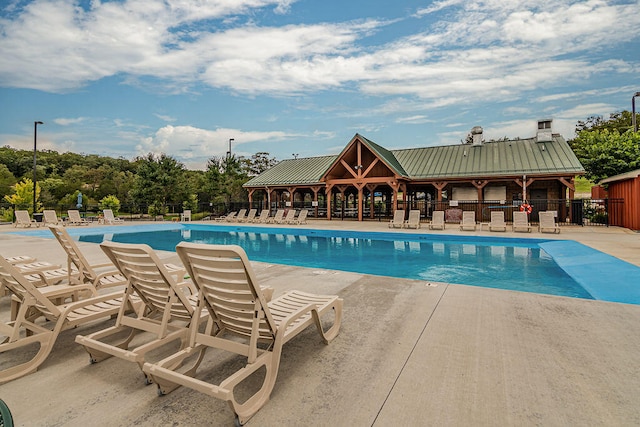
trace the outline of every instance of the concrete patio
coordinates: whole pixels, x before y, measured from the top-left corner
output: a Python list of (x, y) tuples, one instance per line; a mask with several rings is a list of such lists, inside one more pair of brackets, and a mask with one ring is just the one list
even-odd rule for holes
[[(315, 426), (476, 425), (640, 425), (640, 306), (491, 289), (259, 263), (253, 263), (262, 285), (274, 286), (276, 295), (289, 289), (338, 294), (344, 299), (344, 317), (340, 335), (330, 345), (324, 345), (312, 327), (286, 345), (271, 401), (248, 422), (248, 426), (311, 425)], [(110, 321), (63, 332), (50, 356), (37, 372), (0, 386), (0, 397), (10, 406), (16, 426), (157, 425), (233, 425), (233, 413), (224, 403), (183, 387), (166, 396), (157, 397), (155, 386), (146, 386), (138, 366), (113, 358), (90, 366), (85, 350), (73, 342), (76, 336), (104, 328)], [(640, 266), (640, 235), (624, 229), (564, 227), (561, 235), (544, 237), (574, 240)], [(63, 253), (55, 240), (13, 235), (11, 226), (0, 226), (0, 255), (29, 254), (51, 262), (65, 263)], [(303, 227), (387, 231), (386, 222), (313, 221)], [(79, 243), (91, 263), (107, 261), (97, 244)], [(0, 298), (0, 318), (8, 319), (9, 298)], [(234, 360), (222, 360), (218, 370), (232, 373)], [(420, 229), (419, 233), (460, 233), (454, 225), (443, 232)], [(167, 261), (177, 262), (176, 254), (161, 253)], [(518, 237), (542, 237), (536, 232)]]

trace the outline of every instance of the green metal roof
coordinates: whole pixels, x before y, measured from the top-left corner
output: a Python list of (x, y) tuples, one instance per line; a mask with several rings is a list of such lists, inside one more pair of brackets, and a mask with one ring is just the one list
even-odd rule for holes
[(318, 184), (322, 184), (320, 180), (328, 168), (336, 159), (337, 155), (328, 156), (283, 160), (271, 168), (259, 175), (253, 178), (243, 185), (246, 187), (261, 187), (269, 185), (286, 185), (303, 184), (307, 185)]
[(494, 177), (527, 174), (535, 175), (565, 173), (580, 174), (584, 172), (583, 167), (569, 146), (561, 136), (554, 135), (551, 142), (537, 142), (536, 138), (488, 142), (477, 146), (466, 144), (399, 150), (391, 151), (412, 179), (440, 179), (479, 177)]
[(397, 174), (405, 177), (409, 176), (394, 154), (390, 151), (368, 139), (360, 135), (357, 135), (361, 140)]
[[(360, 135), (356, 135), (390, 167), (398, 174), (412, 180), (423, 180), (469, 178), (475, 177), (482, 178), (521, 175), (582, 174), (585, 170), (565, 140), (560, 135), (553, 135), (552, 141), (538, 142), (536, 138), (487, 142), (478, 145), (464, 144), (396, 150), (388, 150)], [(312, 184), (321, 184), (321, 179), (328, 169), (340, 156), (327, 156), (285, 160), (246, 183), (244, 187), (255, 187), (279, 185)]]

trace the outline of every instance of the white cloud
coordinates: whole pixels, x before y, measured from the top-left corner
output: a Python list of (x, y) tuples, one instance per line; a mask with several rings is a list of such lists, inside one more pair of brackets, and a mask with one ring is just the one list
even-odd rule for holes
[[(278, 13), (287, 13), (293, 0), (126, 0), (115, 2), (93, 1), (86, 10), (69, 0), (35, 0), (22, 8), (13, 2), (13, 14), (0, 20), (0, 85), (58, 92), (70, 91), (107, 76), (120, 76), (129, 84), (146, 84), (145, 76), (165, 85), (167, 92), (184, 92), (200, 84), (253, 96), (286, 96), (333, 90), (354, 90), (372, 97), (386, 97), (376, 111), (381, 115), (395, 111), (414, 112), (403, 122), (426, 111), (453, 105), (465, 105), (497, 101), (529, 101), (536, 89), (563, 88), (603, 74), (609, 78), (638, 71), (640, 64), (627, 59), (598, 60), (597, 52), (635, 36), (640, 23), (636, 2), (624, 3), (601, 0), (545, 0), (534, 2), (519, 0), (441, 0), (415, 14), (426, 22), (422, 32), (376, 45), (364, 44), (370, 34), (383, 31), (387, 22), (372, 20), (349, 22), (262, 27), (235, 17), (271, 7)], [(535, 101), (544, 103), (562, 99), (560, 93), (554, 97), (540, 97)], [(156, 115), (169, 123), (172, 117)], [(409, 102), (393, 102), (400, 98)], [(206, 26), (196, 25), (208, 21)]]
[(176, 118), (171, 116), (159, 114), (155, 113), (157, 114), (154, 114), (156, 117), (166, 122), (172, 122), (176, 121)]
[(232, 150), (234, 154), (243, 153), (242, 145), (253, 142), (262, 141), (282, 141), (297, 136), (280, 131), (244, 131), (237, 129), (220, 128), (215, 130), (202, 129), (191, 126), (175, 126), (167, 125), (157, 130), (153, 136), (142, 139), (136, 148), (140, 156), (151, 152), (157, 154), (164, 153), (171, 156), (184, 163), (187, 167), (201, 169), (205, 167), (208, 160), (214, 157), (224, 156), (229, 146), (229, 140), (233, 137)]
[(55, 123), (62, 126), (66, 126), (74, 124), (78, 124), (86, 120), (87, 119), (83, 117), (80, 117), (76, 118), (58, 118), (53, 120), (54, 122)]

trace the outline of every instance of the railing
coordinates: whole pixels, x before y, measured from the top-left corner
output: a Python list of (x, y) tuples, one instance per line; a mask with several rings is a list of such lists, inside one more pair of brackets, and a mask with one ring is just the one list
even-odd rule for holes
[[(539, 211), (552, 211), (556, 213), (558, 225), (564, 225), (623, 226), (624, 199), (548, 199), (530, 201), (531, 209), (529, 221), (537, 224)], [(502, 201), (434, 201), (418, 200), (407, 202), (398, 201), (398, 209), (421, 211), (421, 221), (425, 222), (430, 220), (434, 211), (438, 210), (445, 211), (445, 220), (453, 223), (460, 222), (463, 211), (474, 211), (478, 222), (490, 222), (491, 211), (504, 211), (506, 221), (511, 222), (514, 211), (520, 211), (521, 201), (506, 202)], [(119, 216), (128, 220), (164, 220), (179, 217), (183, 210), (182, 204), (167, 204), (160, 209), (161, 215), (151, 215), (147, 204), (122, 204), (119, 211)], [(200, 203), (196, 209), (192, 209), (192, 219), (196, 220), (225, 215), (229, 212), (249, 208), (248, 200), (226, 203)], [(270, 214), (274, 216), (277, 209), (308, 209), (310, 217), (327, 218), (327, 202), (322, 200), (317, 202), (303, 201), (270, 203)], [(370, 203), (364, 206), (363, 220), (385, 221), (393, 217), (392, 203), (374, 203), (372, 219)], [(358, 218), (357, 205), (345, 203), (331, 204), (331, 219), (345, 220)], [(15, 207), (5, 202), (0, 202), (0, 221), (13, 221), (11, 215), (14, 209), (29, 209), (32, 205)], [(80, 210), (84, 218), (96, 218), (102, 212), (97, 205), (84, 205)], [(68, 210), (77, 208), (64, 206), (44, 206), (43, 209), (53, 209), (61, 216), (66, 216)], [(259, 212), (267, 207), (267, 201), (255, 201), (250, 205)]]
[[(532, 207), (529, 216), (529, 221), (537, 224), (539, 211), (555, 211), (558, 225), (587, 225), (598, 226), (621, 225), (622, 221), (624, 199), (576, 199), (572, 200), (564, 199), (543, 199), (527, 202)], [(421, 210), (421, 221), (427, 221), (432, 217), (432, 213), (437, 210), (445, 211), (445, 220), (449, 222), (460, 222), (463, 211), (475, 211), (477, 222), (490, 222), (491, 211), (501, 211), (505, 213), (505, 221), (511, 222), (515, 211), (520, 211), (524, 201), (514, 201), (510, 202), (500, 201), (443, 201), (439, 202), (415, 201), (404, 203), (401, 200), (398, 204), (400, 209), (411, 210)]]

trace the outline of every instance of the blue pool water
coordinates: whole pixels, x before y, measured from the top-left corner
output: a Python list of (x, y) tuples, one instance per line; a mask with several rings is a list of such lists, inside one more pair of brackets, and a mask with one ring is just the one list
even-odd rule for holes
[(283, 229), (204, 225), (186, 225), (164, 230), (130, 232), (123, 227), (116, 228), (113, 232), (79, 236), (81, 241), (100, 243), (105, 239), (125, 243), (146, 243), (155, 249), (172, 251), (180, 241), (222, 244), (236, 244), (242, 246), (251, 260), (298, 266), (356, 272), (375, 275), (462, 284), (582, 298), (593, 297), (561, 268), (554, 261), (539, 245), (545, 240), (493, 238), (395, 233), (373, 233), (296, 229)]
[[(70, 234), (82, 241), (100, 243), (103, 239), (131, 243), (147, 243), (155, 249), (173, 251), (177, 243), (184, 240), (203, 243), (238, 244), (245, 249), (252, 260), (307, 267), (349, 271), (375, 275), (462, 284), (634, 304), (640, 304), (640, 268), (571, 240), (524, 239), (419, 233), (332, 231), (301, 228), (273, 228), (224, 225), (159, 223), (154, 225), (100, 227), (92, 228), (75, 227), (67, 229)], [(54, 238), (48, 229), (16, 231), (16, 233), (42, 237)]]

